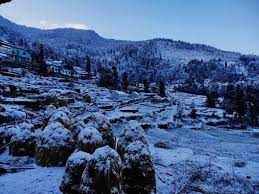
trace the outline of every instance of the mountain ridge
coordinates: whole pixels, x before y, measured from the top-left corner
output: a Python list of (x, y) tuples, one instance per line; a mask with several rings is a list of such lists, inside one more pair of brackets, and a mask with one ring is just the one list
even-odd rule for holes
[(83, 66), (86, 56), (90, 57), (92, 62), (92, 66), (96, 68), (101, 66), (106, 67), (116, 66), (120, 74), (127, 72), (132, 80), (140, 80), (147, 79), (152, 81), (156, 81), (162, 79), (169, 81), (173, 79), (180, 80), (185, 80), (188, 76), (185, 69), (189, 62), (195, 59), (205, 61), (216, 60), (219, 67), (226, 63), (240, 63), (240, 59), (241, 53), (221, 50), (214, 47), (203, 44), (191, 43), (162, 38), (157, 38), (149, 40), (137, 41), (132, 41), (108, 39), (101, 36), (93, 30), (84, 30), (69, 28), (63, 28), (44, 30), (39, 29), (16, 24), (1, 16), (0, 17), (0, 38), (4, 38), (14, 44), (19, 44), (21, 39), (27, 49), (31, 51), (37, 51), (39, 44), (43, 44), (45, 49), (45, 55), (46, 59), (73, 61), (73, 65), (79, 66)]

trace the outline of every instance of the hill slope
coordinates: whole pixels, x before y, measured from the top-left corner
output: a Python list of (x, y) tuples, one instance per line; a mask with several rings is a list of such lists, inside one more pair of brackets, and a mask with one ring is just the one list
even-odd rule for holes
[[(197, 59), (207, 61), (213, 59), (221, 59), (223, 63), (228, 62), (238, 61), (240, 53), (222, 51), (212, 47), (200, 44), (192, 44), (180, 41), (176, 41), (167, 39), (156, 39), (144, 41), (125, 41), (109, 39), (106, 39), (98, 35), (95, 31), (89, 30), (80, 30), (67, 28), (63, 29), (44, 30), (18, 25), (0, 16), (0, 38), (3, 38), (15, 44), (23, 44), (26, 48), (36, 49), (38, 43), (42, 43), (45, 45), (47, 58), (60, 59), (75, 59), (75, 65), (82, 65), (86, 55), (89, 55), (92, 59), (94, 65), (98, 65), (107, 66), (116, 65), (120, 72), (127, 71), (133, 79), (150, 79), (154, 82), (161, 77), (169, 81), (172, 77), (185, 78), (183, 68), (190, 60)], [(173, 75), (177, 70), (177, 75)]]

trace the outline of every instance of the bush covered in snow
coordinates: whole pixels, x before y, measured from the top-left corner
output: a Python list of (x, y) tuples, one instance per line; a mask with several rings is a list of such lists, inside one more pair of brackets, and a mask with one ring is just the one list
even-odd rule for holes
[(26, 130), (21, 130), (20, 132), (15, 134), (11, 139), (11, 143), (12, 142), (9, 147), (9, 154), (13, 155), (14, 156), (34, 156), (35, 152), (36, 136), (29, 130), (24, 129)]
[(74, 150), (75, 147), (72, 133), (67, 129), (62, 126), (61, 124), (55, 123), (48, 126), (42, 131), (42, 132), (37, 142), (36, 147), (36, 161), (38, 165), (45, 166), (64, 166), (68, 158)]
[(147, 145), (147, 142), (143, 134), (144, 134), (143, 128), (139, 126), (137, 122), (133, 121), (132, 120), (129, 124), (129, 126), (125, 128), (121, 134), (117, 143), (117, 150), (121, 157), (123, 158), (123, 156), (125, 152), (126, 147), (131, 143), (135, 141), (140, 141), (144, 144)]
[[(3, 131), (1, 129), (0, 132), (0, 148), (2, 148), (5, 144), (5, 136)], [(6, 149), (0, 149), (0, 153), (1, 153)]]
[(77, 137), (81, 130), (84, 130), (82, 129), (86, 128), (86, 124), (82, 121), (81, 120), (78, 120), (74, 121), (70, 128), (70, 130), (72, 133), (74, 137), (74, 139), (77, 139)]
[(35, 128), (34, 125), (26, 122), (22, 123), (19, 125), (20, 128), (24, 130), (28, 130), (32, 132), (36, 129)]
[(50, 123), (55, 122), (59, 122), (63, 125), (65, 126), (63, 127), (69, 128), (71, 124), (71, 121), (66, 113), (62, 111), (58, 111), (56, 112), (50, 117), (49, 122)]
[(23, 130), (18, 126), (8, 126), (6, 129), (2, 128), (0, 135), (5, 141), (5, 143), (9, 143), (10, 142), (12, 137), (17, 134), (18, 134)]
[(123, 181), (123, 189), (125, 193), (155, 193), (156, 191), (155, 171), (154, 168), (151, 158), (150, 153), (147, 148), (142, 142), (138, 141), (137, 141), (130, 144), (129, 145), (126, 149), (124, 157), (124, 166), (122, 171)]
[(110, 122), (108, 120), (105, 115), (98, 113), (91, 115), (90, 122), (89, 121), (88, 125), (94, 127), (101, 133), (104, 143), (104, 145), (108, 145), (112, 148), (115, 148), (115, 142), (111, 126)]
[(91, 155), (87, 153), (80, 151), (73, 153), (68, 159), (66, 166), (65, 172), (63, 176), (62, 182), (60, 186), (60, 190), (64, 193), (67, 194), (71, 194), (71, 193), (75, 194), (79, 193), (79, 189), (81, 178), (82, 175), (85, 168), (89, 162), (91, 158)]
[(103, 145), (103, 141), (102, 137), (100, 133), (96, 128), (92, 127), (88, 127), (82, 130), (81, 131), (78, 136), (77, 144), (77, 148), (88, 153), (90, 153), (92, 154), (95, 150)]
[(46, 118), (47, 120), (50, 119), (51, 116), (55, 113), (56, 109), (57, 108), (53, 105), (49, 105), (49, 107), (48, 105), (44, 113), (45, 120)]
[(83, 173), (81, 181), (80, 190), (82, 194), (97, 193), (101, 193), (110, 194), (108, 193), (118, 194), (122, 193), (121, 186), (121, 175), (122, 163), (120, 157), (117, 152), (108, 146), (104, 146), (106, 147), (98, 148), (93, 154), (88, 166), (85, 169)]
[(71, 125), (71, 121), (66, 113), (62, 111), (58, 111), (56, 112), (50, 117), (49, 122), (50, 123), (55, 122), (59, 122), (65, 126), (63, 127), (69, 128)]

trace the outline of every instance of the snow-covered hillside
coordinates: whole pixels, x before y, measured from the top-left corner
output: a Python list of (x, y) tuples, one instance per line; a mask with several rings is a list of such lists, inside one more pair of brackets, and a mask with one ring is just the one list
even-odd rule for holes
[(221, 59), (222, 63), (227, 62), (239, 62), (240, 53), (222, 51), (209, 46), (198, 44), (192, 44), (180, 41), (176, 41), (167, 39), (156, 39), (144, 41), (126, 41), (107, 39), (100, 36), (95, 32), (91, 30), (63, 29), (44, 30), (18, 25), (15, 24), (0, 16), (0, 38), (3, 38), (15, 44), (21, 44), (27, 48), (33, 50), (37, 49), (37, 43), (43, 43), (46, 49), (46, 58), (61, 59), (70, 58), (74, 59), (76, 65), (83, 65), (86, 55), (90, 56), (95, 66), (110, 66), (115, 65), (121, 73), (125, 71), (130, 75), (129, 77), (135, 80), (148, 79), (155, 81), (162, 78), (169, 81), (174, 77), (180, 77), (184, 78), (183, 68), (190, 60), (197, 59), (207, 61), (213, 59)]
[[(0, 194), (7, 194), (11, 193), (22, 194), (28, 193), (39, 194), (51, 193), (60, 194), (60, 190), (81, 189), (81, 193), (87, 193), (88, 189), (96, 189), (93, 184), (98, 177), (110, 177), (101, 183), (104, 184), (112, 178), (113, 189), (120, 189), (119, 185), (123, 183), (125, 189), (129, 189), (132, 180), (136, 184), (141, 184), (143, 181), (133, 180), (131, 176), (139, 178), (143, 171), (143, 177), (152, 190), (155, 184), (158, 194), (185, 193), (229, 193), (252, 194), (258, 186), (259, 178), (259, 160), (258, 156), (259, 142), (252, 129), (237, 128), (233, 122), (233, 115), (226, 114), (224, 110), (219, 108), (207, 108), (205, 96), (174, 92), (167, 88), (167, 98), (163, 98), (151, 93), (136, 93), (128, 94), (121, 91), (109, 90), (80, 79), (71, 83), (67, 79), (51, 77), (42, 77), (25, 70), (8, 68), (9, 73), (13, 76), (0, 75), (0, 153)], [(119, 178), (121, 170), (123, 174), (123, 180)], [(101, 173), (108, 173), (113, 176), (105, 176)], [(196, 111), (195, 116), (191, 115), (194, 108)], [(11, 86), (15, 86), (16, 90), (12, 92)], [(114, 149), (108, 148), (107, 144)]]

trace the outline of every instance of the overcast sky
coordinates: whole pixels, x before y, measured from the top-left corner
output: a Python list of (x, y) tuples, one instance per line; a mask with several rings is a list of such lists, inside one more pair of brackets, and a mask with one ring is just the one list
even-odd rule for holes
[(142, 40), (154, 38), (168, 38), (196, 43), (203, 43), (211, 45), (221, 49), (253, 54), (259, 54), (259, 0), (14, 0), (10, 3), (4, 4), (0, 6), (0, 14), (14, 22), (21, 24), (42, 28), (72, 27), (83, 29), (92, 29), (104, 37), (109, 38), (131, 40)]

